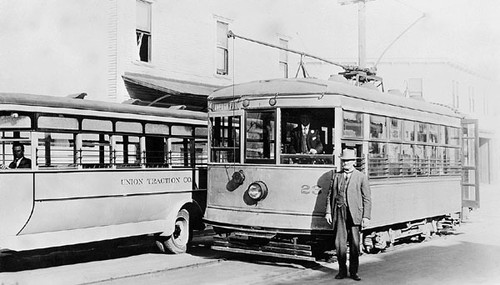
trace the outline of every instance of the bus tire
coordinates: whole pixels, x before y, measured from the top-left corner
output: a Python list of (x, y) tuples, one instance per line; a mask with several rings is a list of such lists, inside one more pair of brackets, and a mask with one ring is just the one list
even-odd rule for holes
[(185, 209), (181, 209), (178, 213), (175, 222), (174, 231), (171, 236), (168, 237), (163, 243), (163, 244), (168, 252), (175, 254), (185, 253), (187, 250), (187, 246), (191, 235), (190, 231), (189, 216), (189, 212)]

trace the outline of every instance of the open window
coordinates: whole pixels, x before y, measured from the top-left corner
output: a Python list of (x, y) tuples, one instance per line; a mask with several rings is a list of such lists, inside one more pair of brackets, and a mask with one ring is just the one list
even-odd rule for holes
[(334, 148), (334, 109), (318, 108), (311, 108), (307, 109), (301, 108), (286, 108), (281, 111), (281, 153), (280, 163), (285, 164), (334, 164), (333, 154)]

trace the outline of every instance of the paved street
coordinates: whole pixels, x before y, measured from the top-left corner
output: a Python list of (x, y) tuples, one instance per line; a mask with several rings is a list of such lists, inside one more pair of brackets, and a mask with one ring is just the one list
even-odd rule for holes
[[(450, 235), (419, 244), (413, 244), (400, 248), (395, 251), (374, 255), (365, 255), (361, 257), (360, 273), (363, 284), (500, 284), (500, 228), (500, 213), (497, 209), (500, 201), (500, 187), (492, 185), (482, 185), (481, 209), (471, 213), (469, 219), (465, 221), (455, 234)], [(322, 263), (319, 267), (306, 270), (292, 277), (284, 278), (270, 282), (265, 282), (261, 284), (333, 284), (348, 284), (359, 283), (350, 279), (340, 280), (334, 280), (333, 276), (339, 271), (337, 264)]]
[[(295, 262), (236, 254), (228, 254), (213, 251), (206, 245), (210, 243), (210, 237), (199, 237), (190, 254), (176, 255), (165, 255), (158, 252), (154, 245), (143, 240), (132, 240), (124, 242), (120, 245), (101, 243), (89, 247), (39, 251), (13, 259), (19, 264), (10, 264), (12, 268), (6, 272), (0, 273), (0, 284), (136, 284), (140, 283), (149, 284), (233, 284), (351, 284), (359, 283), (350, 279), (334, 280), (333, 276), (338, 272), (338, 264), (325, 262), (309, 263)], [(500, 196), (500, 187), (484, 185), (481, 191), (481, 209), (471, 213), (469, 217), (455, 233), (434, 238), (427, 242), (399, 246), (396, 250), (374, 255), (362, 255), (360, 274), (363, 279), (361, 284), (500, 284), (500, 232), (497, 227), (500, 223), (500, 214), (496, 210)]]

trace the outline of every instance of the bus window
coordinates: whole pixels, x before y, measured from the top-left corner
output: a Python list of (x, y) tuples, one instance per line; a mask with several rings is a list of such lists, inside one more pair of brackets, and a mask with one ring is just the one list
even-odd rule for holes
[(69, 133), (44, 133), (38, 142), (37, 159), (37, 164), (39, 168), (72, 168), (76, 167), (75, 144), (75, 134)]
[(193, 167), (207, 164), (207, 155), (206, 150), (207, 144), (206, 140), (194, 139), (194, 166), (192, 159), (193, 152), (192, 148), (193, 144), (193, 138), (170, 138), (169, 149), (169, 164), (173, 167)]
[(245, 160), (249, 162), (252, 161), (266, 162), (266, 160), (270, 163), (274, 162), (276, 145), (275, 136), (275, 115), (274, 111), (262, 111), (258, 112), (248, 112), (246, 118), (246, 122), (245, 126), (246, 130), (246, 141)]
[(120, 135), (114, 136), (115, 144), (113, 151), (114, 163), (119, 167), (140, 167), (141, 158), (140, 147), (140, 138), (136, 136)]
[(147, 136), (146, 139), (146, 151), (145, 155), (146, 161), (146, 167), (168, 167), (167, 158), (167, 145), (165, 137)]
[(190, 140), (186, 138), (172, 138), (170, 139), (169, 160), (171, 167), (186, 167), (191, 166), (191, 161)]
[(6, 168), (9, 167), (9, 164), (14, 161), (14, 157), (12, 149), (14, 143), (21, 143), (24, 147), (24, 157), (31, 159), (31, 149), (30, 132), (24, 131), (7, 131), (1, 132), (0, 147), (0, 156), (2, 168)]
[(211, 134), (211, 161), (223, 163), (226, 162), (240, 162), (240, 116), (230, 116), (226, 117), (214, 117), (210, 118), (212, 136)]
[(110, 167), (110, 163), (111, 153), (110, 146), (109, 135), (101, 134), (94, 134), (86, 133), (81, 135), (82, 137), (82, 147), (79, 151), (79, 158), (80, 162), (84, 168), (105, 168)]
[[(285, 164), (333, 164), (334, 136), (334, 109), (319, 108), (313, 109), (303, 109), (287, 108), (282, 110), (281, 115), (281, 154), (280, 163)], [(304, 128), (303, 123), (309, 121), (308, 127)], [(306, 136), (303, 135), (306, 131)]]

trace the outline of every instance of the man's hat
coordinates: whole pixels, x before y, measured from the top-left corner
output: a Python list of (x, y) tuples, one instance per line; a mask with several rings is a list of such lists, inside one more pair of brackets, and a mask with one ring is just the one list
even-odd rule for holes
[(354, 149), (344, 149), (342, 153), (341, 160), (356, 160), (356, 157)]

